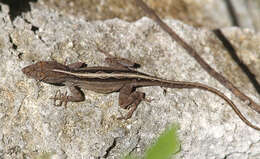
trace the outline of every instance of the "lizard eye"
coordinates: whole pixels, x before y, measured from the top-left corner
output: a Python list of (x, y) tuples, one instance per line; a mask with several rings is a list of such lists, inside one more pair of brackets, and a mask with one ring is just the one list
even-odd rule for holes
[(44, 80), (46, 76), (41, 72), (37, 72), (35, 71), (32, 76), (33, 76), (33, 78), (37, 79), (35, 80), (43, 81)]

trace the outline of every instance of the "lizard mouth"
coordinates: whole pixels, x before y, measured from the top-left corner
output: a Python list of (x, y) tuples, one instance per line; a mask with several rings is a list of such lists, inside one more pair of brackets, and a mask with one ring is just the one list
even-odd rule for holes
[(27, 75), (29, 71), (29, 67), (28, 69), (29, 66), (25, 67), (22, 69), (22, 71), (23, 73)]
[(22, 71), (26, 76), (31, 77), (32, 77), (33, 71), (34, 73), (34, 69), (33, 65), (29, 65), (29, 66), (23, 68)]

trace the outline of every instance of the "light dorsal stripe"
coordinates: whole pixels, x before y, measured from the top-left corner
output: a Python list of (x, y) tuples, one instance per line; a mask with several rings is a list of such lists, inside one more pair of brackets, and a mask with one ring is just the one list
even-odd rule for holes
[(76, 73), (62, 70), (56, 69), (51, 70), (55, 72), (63, 73), (75, 76), (81, 78), (103, 78), (101, 79), (108, 78), (135, 78), (151, 80), (160, 80), (160, 81), (162, 80), (155, 77), (148, 76), (140, 74), (132, 73), (107, 73), (103, 72), (97, 73), (91, 73), (87, 72), (81, 73)]

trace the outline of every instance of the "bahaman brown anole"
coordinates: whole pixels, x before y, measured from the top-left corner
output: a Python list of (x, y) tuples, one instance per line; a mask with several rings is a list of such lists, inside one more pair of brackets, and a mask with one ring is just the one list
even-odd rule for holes
[[(59, 92), (53, 97), (55, 105), (62, 105), (63, 102), (66, 107), (67, 102), (77, 102), (84, 101), (84, 95), (81, 91), (80, 88), (91, 90), (100, 93), (104, 93), (119, 92), (119, 106), (125, 109), (129, 109), (128, 113), (125, 117), (121, 117), (118, 119), (126, 119), (130, 118), (140, 102), (145, 99), (145, 93), (134, 90), (139, 87), (158, 86), (169, 88), (196, 88), (209, 91), (217, 95), (226, 101), (231, 107), (243, 122), (252, 128), (260, 131), (260, 128), (254, 125), (247, 120), (231, 100), (222, 93), (216, 89), (208, 86), (201, 83), (193, 82), (177, 81), (167, 80), (136, 71), (134, 67), (138, 65), (124, 58), (117, 58), (99, 49), (99, 51), (103, 53), (107, 56), (106, 61), (111, 66), (107, 67), (100, 66), (94, 67), (87, 67), (86, 64), (79, 62), (68, 65), (64, 65), (54, 61), (41, 61), (23, 68), (22, 72), (31, 78), (47, 83), (55, 85), (64, 86), (64, 85), (69, 87), (71, 95), (63, 94)], [(57, 100), (61, 102), (56, 104)]]

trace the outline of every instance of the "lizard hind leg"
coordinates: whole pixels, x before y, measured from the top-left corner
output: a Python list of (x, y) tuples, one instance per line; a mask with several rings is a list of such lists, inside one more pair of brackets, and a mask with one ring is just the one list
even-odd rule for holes
[(119, 106), (124, 109), (129, 109), (129, 111), (126, 116), (121, 117), (117, 118), (120, 120), (125, 119), (125, 120), (131, 118), (131, 117), (133, 113), (136, 109), (138, 105), (139, 105), (141, 101), (145, 99), (145, 93), (137, 91), (133, 91), (133, 86), (130, 85), (132, 84), (128, 84), (124, 86), (120, 89), (119, 96)]

